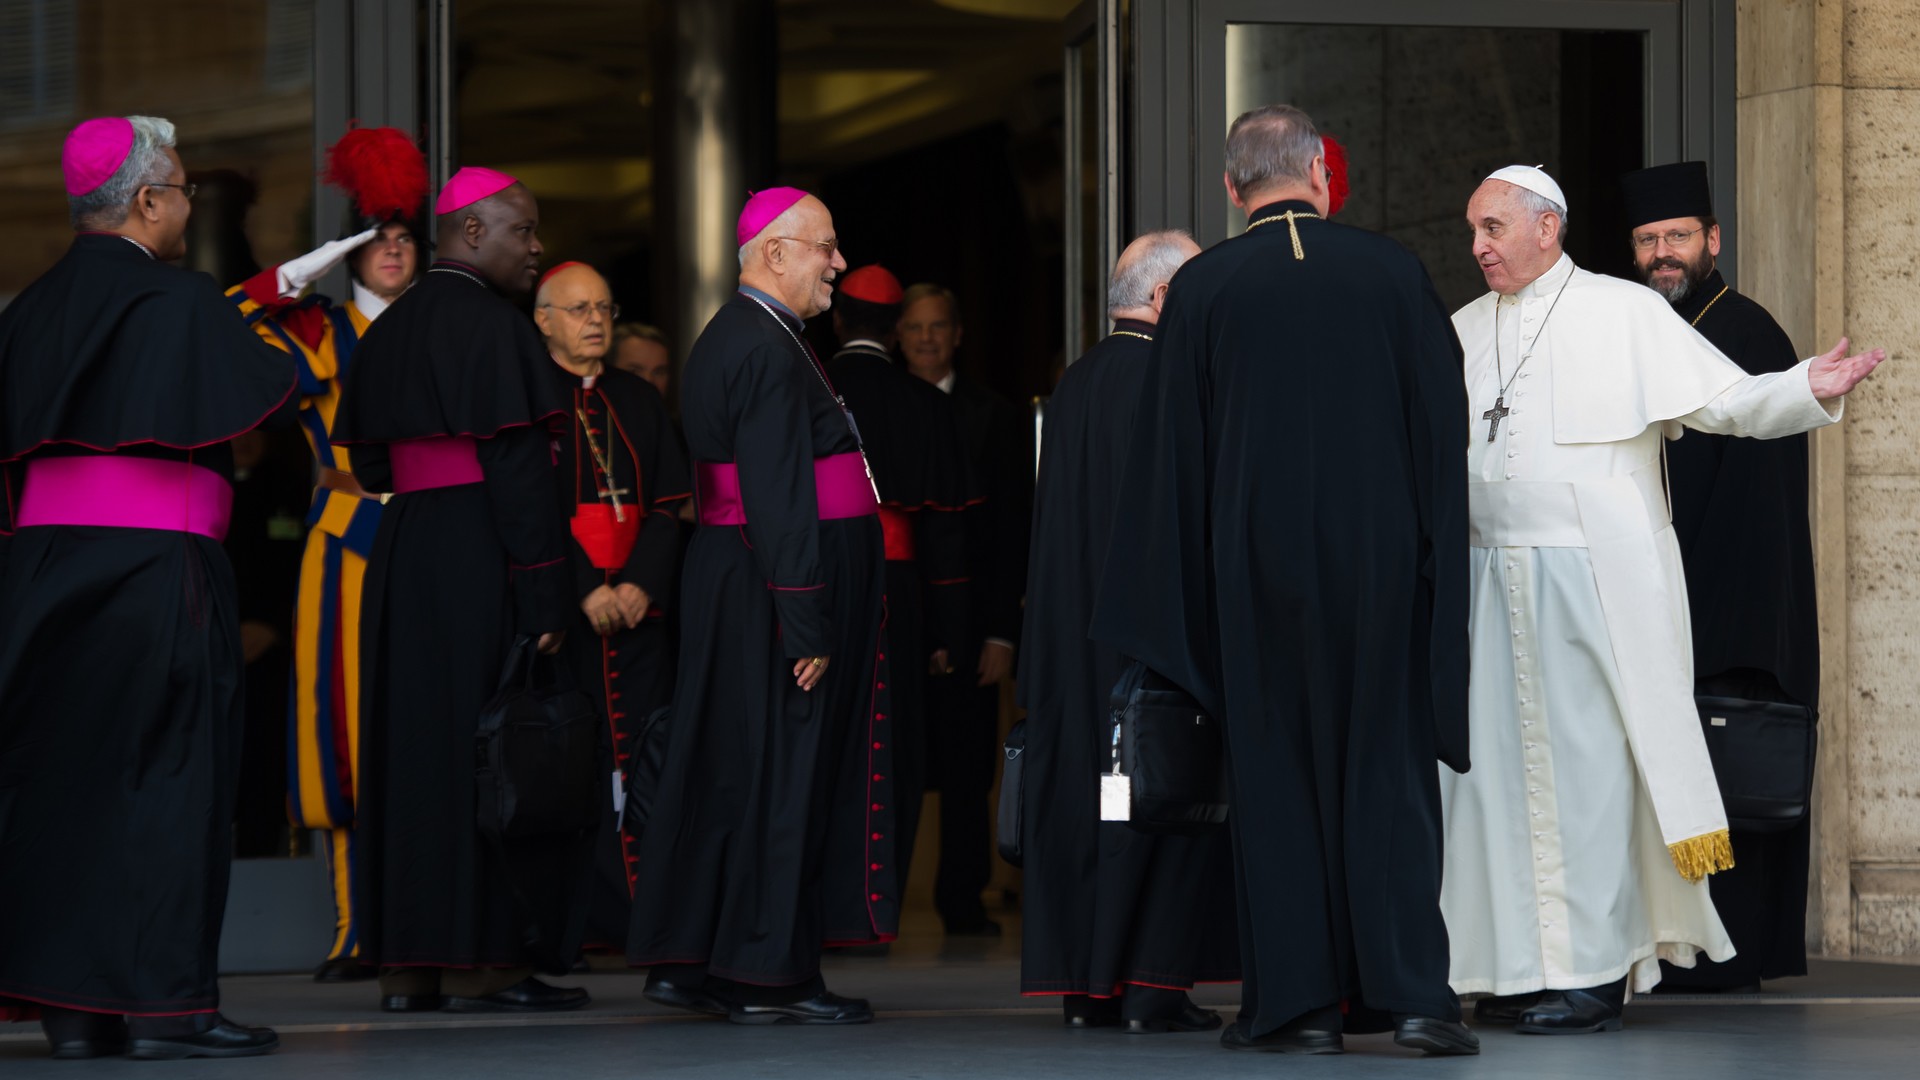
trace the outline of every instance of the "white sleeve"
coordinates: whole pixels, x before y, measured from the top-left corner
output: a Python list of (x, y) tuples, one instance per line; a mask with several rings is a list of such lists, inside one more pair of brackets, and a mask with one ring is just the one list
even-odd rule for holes
[(1827, 403), (1816, 400), (1809, 384), (1809, 359), (1786, 371), (1746, 376), (1701, 408), (1678, 419), (1686, 427), (1710, 433), (1765, 439), (1777, 438), (1809, 431), (1838, 421), (1842, 413), (1843, 399)]

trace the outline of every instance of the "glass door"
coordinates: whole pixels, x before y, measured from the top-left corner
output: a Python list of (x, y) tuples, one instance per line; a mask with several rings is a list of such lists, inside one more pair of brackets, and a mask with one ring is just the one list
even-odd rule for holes
[(1299, 105), (1349, 150), (1353, 191), (1343, 220), (1393, 236), (1421, 256), (1448, 304), (1462, 305), (1485, 288), (1468, 254), (1462, 217), (1466, 200), (1485, 174), (1505, 164), (1541, 164), (1561, 182), (1570, 200), (1568, 251), (1588, 269), (1625, 275), (1632, 269), (1616, 178), (1646, 164), (1701, 157), (1710, 163), (1723, 222), (1733, 221), (1732, 68), (1715, 43), (1731, 46), (1732, 6), (1715, 0), (1465, 0), (1444, 4), (1406, 0), (1168, 0), (1137, 6), (1163, 33), (1136, 35), (1141, 81), (1164, 93), (1164, 111), (1136, 110), (1139, 144), (1157, 146), (1184, 166), (1136, 162), (1136, 220), (1191, 226), (1203, 247), (1237, 233), (1242, 223), (1227, 201), (1221, 179), (1225, 132), (1235, 115), (1264, 103)]

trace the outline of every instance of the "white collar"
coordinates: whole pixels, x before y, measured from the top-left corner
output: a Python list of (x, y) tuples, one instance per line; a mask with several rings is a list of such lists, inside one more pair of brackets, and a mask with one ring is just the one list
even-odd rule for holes
[(358, 281), (350, 279), (352, 302), (361, 315), (371, 322), (384, 312), (390, 303), (381, 298)]
[(841, 347), (844, 350), (859, 348), (865, 348), (883, 354), (889, 354), (887, 346), (877, 340), (864, 338), (856, 338), (844, 342)]
[(934, 384), (944, 393), (951, 394), (956, 380), (956, 373), (950, 370), (947, 376), (946, 376)]
[(1573, 261), (1567, 254), (1563, 253), (1559, 260), (1546, 272), (1519, 291), (1517, 295), (1521, 300), (1554, 297), (1575, 268)]

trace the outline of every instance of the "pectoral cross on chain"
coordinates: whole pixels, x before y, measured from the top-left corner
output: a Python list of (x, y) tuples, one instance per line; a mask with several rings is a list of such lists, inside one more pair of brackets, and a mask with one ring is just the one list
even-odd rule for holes
[(609, 499), (617, 521), (624, 522), (625, 518), (621, 503), (620, 496), (633, 494), (631, 489), (616, 487), (611, 485), (605, 488), (598, 488), (596, 493), (599, 497)]
[(1504, 406), (1504, 395), (1499, 395), (1494, 406), (1482, 414), (1481, 418), (1490, 421), (1489, 431), (1487, 440), (1490, 444), (1495, 441), (1500, 422), (1511, 414), (1511, 410)]

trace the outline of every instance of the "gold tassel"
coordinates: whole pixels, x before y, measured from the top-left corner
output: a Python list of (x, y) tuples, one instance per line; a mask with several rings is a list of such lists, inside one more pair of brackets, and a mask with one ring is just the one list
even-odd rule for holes
[(1295, 212), (1287, 211), (1284, 215), (1289, 227), (1294, 257), (1298, 261), (1304, 261), (1304, 253), (1295, 218)]
[(1714, 872), (1735, 868), (1729, 832), (1723, 829), (1669, 845), (1669, 851), (1678, 873), (1690, 883), (1697, 883)]

